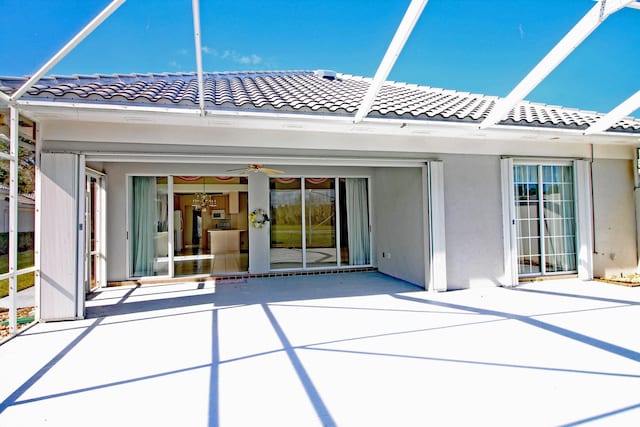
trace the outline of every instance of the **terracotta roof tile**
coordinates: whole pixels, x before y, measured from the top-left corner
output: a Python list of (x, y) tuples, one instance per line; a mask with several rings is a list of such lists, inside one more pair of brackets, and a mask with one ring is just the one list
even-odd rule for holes
[[(206, 109), (298, 112), (333, 115), (352, 115), (357, 111), (372, 79), (330, 72), (316, 73), (309, 71), (204, 73), (204, 98)], [(66, 101), (130, 105), (154, 105), (188, 107), (198, 107), (198, 86), (196, 73), (156, 73), (152, 74), (111, 74), (59, 76), (53, 75), (42, 79), (23, 97), (34, 100)], [(481, 123), (499, 98), (396, 82), (385, 82), (369, 112), (369, 117), (404, 118), (414, 120), (432, 120)], [(517, 105), (500, 124), (578, 129), (585, 129), (603, 115), (599, 113), (526, 102)], [(26, 81), (27, 77), (0, 77), (0, 91), (10, 94)], [(626, 117), (609, 130), (640, 133), (640, 120)]]

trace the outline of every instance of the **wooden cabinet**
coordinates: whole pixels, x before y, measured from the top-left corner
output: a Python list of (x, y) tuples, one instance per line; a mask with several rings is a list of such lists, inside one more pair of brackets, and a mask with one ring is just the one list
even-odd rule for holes
[(217, 254), (240, 253), (240, 233), (245, 230), (236, 230), (208, 230), (209, 238), (209, 248), (211, 254)]
[(228, 198), (227, 195), (214, 195), (213, 198), (215, 201), (215, 205), (214, 209), (219, 210), (223, 210), (227, 211), (228, 205), (227, 207), (227, 202)]
[(239, 192), (235, 191), (233, 191), (228, 193), (228, 211), (226, 211), (230, 214), (238, 214), (240, 210), (239, 197)]

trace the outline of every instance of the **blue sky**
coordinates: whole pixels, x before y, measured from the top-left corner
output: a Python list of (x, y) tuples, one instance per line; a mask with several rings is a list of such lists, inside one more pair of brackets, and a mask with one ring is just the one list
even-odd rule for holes
[[(356, 75), (373, 76), (410, 0), (297, 0), (200, 0), (204, 70), (209, 71), (330, 69)], [(595, 3), (591, 0), (430, 0), (390, 75), (391, 80), (504, 97)], [(196, 71), (190, 0), (129, 0), (49, 73), (66, 74)], [(640, 41), (640, 10), (624, 9), (610, 17), (526, 99), (533, 101), (606, 112), (640, 89), (640, 56), (636, 54)], [(0, 53), (0, 75), (27, 75), (34, 72), (108, 4), (109, 0), (0, 0), (0, 35), (4, 43)], [(640, 109), (632, 114), (640, 118)]]

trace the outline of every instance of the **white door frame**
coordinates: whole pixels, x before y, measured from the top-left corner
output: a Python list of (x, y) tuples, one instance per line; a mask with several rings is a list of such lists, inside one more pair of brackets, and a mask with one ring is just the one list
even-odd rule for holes
[[(581, 280), (593, 280), (593, 231), (590, 168), (589, 160), (574, 160), (570, 161), (559, 159), (555, 162), (549, 159), (532, 159), (518, 159), (516, 163), (558, 164), (559, 162), (573, 165), (574, 183), (576, 242), (576, 257), (578, 276)], [(514, 158), (501, 158), (501, 186), (502, 194), (504, 273), (501, 283), (505, 286), (516, 286), (518, 282), (517, 249), (515, 215), (514, 179), (513, 172)]]
[[(92, 261), (93, 256), (97, 257), (95, 276), (95, 281), (96, 285), (94, 289), (106, 286), (106, 179), (106, 175), (85, 166), (85, 203), (84, 210), (85, 214), (84, 235), (84, 266), (83, 270), (84, 286), (85, 293), (90, 291), (91, 287), (90, 283), (93, 266)], [(97, 194), (94, 195), (95, 211), (95, 218), (92, 219), (97, 222), (95, 229), (95, 249), (92, 253), (90, 241), (91, 237), (90, 233), (92, 224), (90, 199), (90, 181), (92, 177), (96, 180), (97, 188)]]

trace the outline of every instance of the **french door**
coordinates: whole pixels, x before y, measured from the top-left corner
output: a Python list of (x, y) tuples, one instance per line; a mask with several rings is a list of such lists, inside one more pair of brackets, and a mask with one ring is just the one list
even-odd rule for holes
[(514, 221), (516, 234), (517, 260), (517, 272), (520, 277), (573, 273), (577, 271), (576, 207), (573, 164), (514, 164), (513, 169), (513, 195), (515, 204)]
[(85, 176), (85, 201), (84, 206), (85, 210), (84, 214), (85, 218), (84, 237), (85, 241), (84, 246), (84, 292), (88, 293), (99, 287), (106, 286), (106, 249), (105, 228), (106, 220), (105, 216), (106, 194), (106, 179), (104, 175), (90, 169), (86, 169)]

